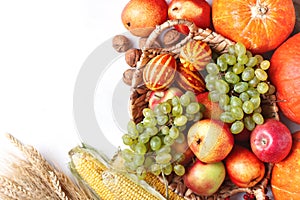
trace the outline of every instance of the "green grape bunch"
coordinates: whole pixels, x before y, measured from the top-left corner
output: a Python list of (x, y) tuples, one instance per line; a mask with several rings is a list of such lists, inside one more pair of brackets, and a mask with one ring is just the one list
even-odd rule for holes
[(122, 138), (123, 142), (128, 148), (122, 150), (121, 154), (125, 161), (125, 167), (128, 172), (135, 173), (140, 179), (144, 179), (148, 171), (158, 176), (161, 172), (165, 175), (169, 175), (173, 172), (179, 176), (183, 176), (185, 173), (185, 168), (181, 163), (184, 159), (184, 152), (177, 152), (175, 148), (171, 148), (173, 144), (186, 142), (186, 131), (190, 125), (190, 124), (202, 119), (205, 108), (203, 104), (199, 103), (194, 93), (190, 91), (186, 91), (182, 96), (175, 96), (165, 102), (161, 102), (152, 109), (148, 108), (143, 109), (143, 121), (136, 123), (130, 120), (127, 125), (127, 133), (123, 134)]
[(238, 42), (237, 43), (228, 47), (228, 52), (218, 56), (214, 62), (207, 64), (206, 69), (207, 74), (205, 77), (206, 87), (209, 92), (209, 97), (212, 102), (218, 102), (220, 108), (224, 111), (220, 116), (220, 120), (226, 123), (230, 124), (230, 129), (233, 134), (238, 134), (245, 128), (252, 132), (256, 125), (264, 123), (264, 118), (261, 113), (262, 110), (261, 105), (261, 95), (268, 93), (270, 86), (268, 83), (268, 76), (267, 71), (270, 65), (269, 61), (264, 59), (261, 55), (254, 55), (249, 51), (245, 47), (242, 43)]

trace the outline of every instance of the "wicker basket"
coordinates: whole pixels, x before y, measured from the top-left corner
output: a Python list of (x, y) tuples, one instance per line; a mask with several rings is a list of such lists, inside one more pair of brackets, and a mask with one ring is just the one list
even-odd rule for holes
[[(178, 58), (180, 49), (185, 43), (192, 39), (195, 40), (200, 40), (207, 43), (211, 48), (213, 52), (218, 54), (227, 52), (228, 46), (235, 43), (219, 34), (208, 29), (202, 29), (197, 27), (191, 22), (184, 20), (170, 20), (157, 27), (150, 35), (145, 46), (142, 50), (142, 54), (138, 62), (132, 78), (130, 101), (130, 108), (132, 121), (139, 122), (143, 119), (142, 110), (147, 107), (151, 91), (144, 84), (142, 76), (143, 74), (143, 70), (146, 65), (154, 56), (165, 53), (171, 54), (176, 58)], [(218, 192), (211, 196), (199, 196), (195, 194), (184, 185), (182, 178), (172, 174), (166, 177), (169, 187), (168, 189), (176, 193), (180, 199), (188, 199), (192, 200), (205, 199), (224, 199), (239, 193), (244, 192), (254, 194), (256, 198), (262, 200), (266, 198), (266, 190), (270, 177), (273, 164), (266, 164), (266, 171), (265, 176), (262, 181), (252, 188), (239, 188), (230, 181), (226, 179), (218, 191)], [(181, 24), (186, 25), (190, 31), (188, 36), (187, 36), (176, 45), (168, 48), (149, 48), (156, 39), (166, 30), (174, 26)], [(276, 95), (268, 93), (270, 94), (262, 95), (261, 105), (262, 109), (262, 113), (265, 118), (274, 118), (279, 120), (278, 109), (276, 105)], [(160, 177), (155, 177), (162, 182), (165, 180)]]

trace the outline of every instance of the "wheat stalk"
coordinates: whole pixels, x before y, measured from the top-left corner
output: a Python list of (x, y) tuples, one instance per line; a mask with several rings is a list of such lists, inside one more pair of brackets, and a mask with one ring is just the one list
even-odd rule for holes
[(63, 200), (94, 200), (96, 199), (88, 189), (80, 187), (79, 185), (71, 181), (71, 179), (66, 175), (58, 170), (53, 166), (32, 146), (23, 144), (10, 134), (6, 134), (6, 136), (11, 143), (22, 153), (23, 157), (12, 154), (13, 158), (12, 161), (5, 161), (9, 164), (1, 169), (7, 168), (5, 175), (0, 175), (0, 199), (7, 200), (13, 200), (15, 199), (19, 200), (40, 199)]

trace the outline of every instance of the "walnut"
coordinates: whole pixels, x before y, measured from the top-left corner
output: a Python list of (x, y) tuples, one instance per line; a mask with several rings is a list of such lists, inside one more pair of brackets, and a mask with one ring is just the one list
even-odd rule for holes
[[(145, 45), (148, 38), (140, 38), (139, 41), (139, 48), (142, 48), (140, 49), (144, 48)], [(150, 48), (161, 48), (161, 46), (159, 42), (158, 41), (154, 41), (152, 45), (151, 44)]]
[(175, 29), (171, 29), (167, 31), (164, 35), (162, 41), (163, 39), (163, 44), (167, 47), (174, 45), (179, 42), (181, 34), (176, 30)]
[(142, 51), (138, 49), (134, 48), (132, 48), (128, 50), (125, 53), (125, 60), (127, 64), (131, 67), (136, 67), (136, 65), (139, 60), (142, 53)]
[(134, 76), (135, 69), (129, 68), (131, 69), (127, 69), (123, 74), (123, 82), (128, 85), (131, 86), (132, 82), (133, 74)]
[(131, 46), (131, 42), (126, 36), (122, 35), (117, 35), (113, 37), (112, 41), (112, 45), (114, 49), (118, 52), (124, 52), (128, 50)]

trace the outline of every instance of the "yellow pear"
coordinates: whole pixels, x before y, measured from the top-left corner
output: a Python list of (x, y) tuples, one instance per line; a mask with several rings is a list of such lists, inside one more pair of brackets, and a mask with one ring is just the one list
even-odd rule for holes
[(164, 0), (130, 0), (126, 5), (123, 10), (121, 16), (122, 22), (126, 29), (130, 31), (134, 35), (140, 37), (147, 37), (154, 30), (155, 26), (161, 24), (167, 20), (168, 16), (168, 3)]

